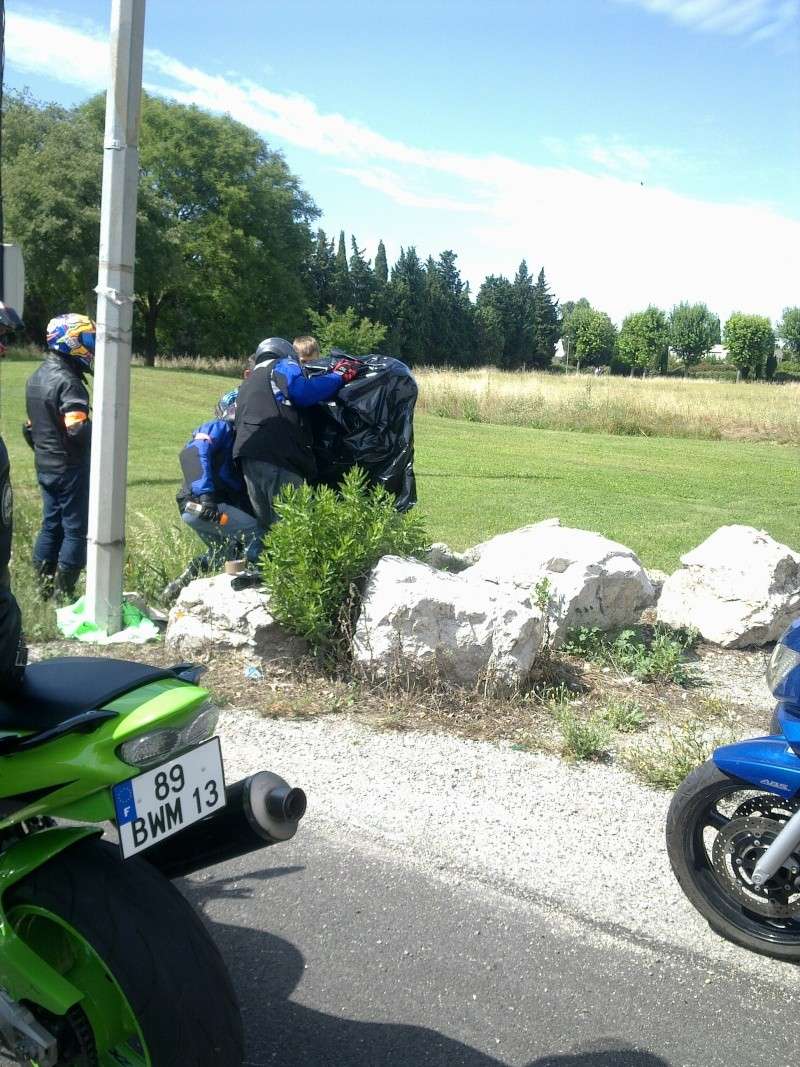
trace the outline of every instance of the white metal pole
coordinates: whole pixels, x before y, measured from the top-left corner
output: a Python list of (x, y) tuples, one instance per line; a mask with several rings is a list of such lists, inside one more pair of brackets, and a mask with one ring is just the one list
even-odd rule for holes
[(93, 429), (88, 538), (87, 588), (87, 615), (104, 631), (110, 634), (120, 630), (123, 582), (131, 347), (138, 169), (138, 137), (141, 96), (145, 0), (111, 0), (111, 72), (106, 106), (99, 259)]

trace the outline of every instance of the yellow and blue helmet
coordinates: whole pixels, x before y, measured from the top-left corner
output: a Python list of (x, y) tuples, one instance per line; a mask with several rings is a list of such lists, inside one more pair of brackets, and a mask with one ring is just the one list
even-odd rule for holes
[(96, 328), (94, 322), (86, 316), (73, 313), (66, 313), (51, 319), (47, 326), (46, 337), (48, 347), (54, 352), (62, 356), (73, 358), (87, 370), (91, 370), (95, 352)]

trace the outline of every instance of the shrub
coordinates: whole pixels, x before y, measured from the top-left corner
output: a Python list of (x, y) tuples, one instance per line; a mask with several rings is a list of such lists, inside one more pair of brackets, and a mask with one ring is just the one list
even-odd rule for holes
[(636, 701), (629, 699), (610, 699), (599, 712), (600, 718), (613, 729), (621, 733), (633, 733), (641, 729), (645, 725), (646, 719), (644, 711)]
[(726, 739), (721, 736), (709, 736), (705, 724), (695, 718), (669, 728), (663, 739), (630, 751), (625, 758), (630, 769), (645, 783), (656, 788), (674, 790), (695, 767), (705, 762), (716, 747)]
[(346, 475), (338, 492), (327, 487), (286, 487), (275, 506), (281, 520), (268, 532), (260, 570), (271, 595), (270, 611), (288, 630), (307, 639), (314, 650), (331, 652), (350, 622), (358, 596), (358, 585), (384, 554), (419, 555), (430, 546), (421, 520), (413, 513), (398, 514), (392, 496), (381, 487), (370, 488), (365, 473), (356, 467)]
[(570, 707), (562, 705), (556, 713), (556, 718), (562, 734), (561, 754), (567, 759), (575, 761), (597, 760), (606, 755), (611, 739), (611, 732), (608, 725), (598, 715), (593, 715), (586, 719), (579, 717)]
[(613, 637), (596, 628), (583, 627), (570, 631), (564, 646), (564, 652), (608, 665), (621, 672), (630, 674), (642, 681), (650, 682), (663, 681), (684, 685), (690, 681), (692, 675), (683, 660), (684, 654), (697, 640), (697, 632), (674, 630), (658, 624), (648, 638), (641, 628), (623, 630)]

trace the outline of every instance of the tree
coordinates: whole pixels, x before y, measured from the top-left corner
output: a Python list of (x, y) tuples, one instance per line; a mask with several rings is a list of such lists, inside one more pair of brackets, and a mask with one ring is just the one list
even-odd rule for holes
[(475, 318), (476, 338), (475, 342), (477, 359), (480, 364), (499, 364), (501, 359), (505, 344), (502, 315), (496, 307), (489, 303), (485, 303), (476, 307)]
[(366, 317), (374, 314), (375, 310), (376, 283), (371, 264), (364, 257), (364, 251), (358, 248), (355, 237), (351, 237), (351, 244), (352, 250), (349, 265), (350, 286), (352, 294), (352, 305), (359, 316)]
[(383, 289), (387, 284), (389, 275), (387, 259), (385, 246), (382, 240), (379, 241), (374, 263), (374, 273), (377, 286), (379, 290)]
[(795, 306), (784, 308), (781, 320), (778, 325), (777, 330), (778, 335), (784, 343), (784, 346), (792, 360), (800, 360), (800, 307)]
[(567, 361), (575, 355), (575, 327), (572, 322), (572, 316), (577, 309), (590, 309), (591, 305), (588, 299), (582, 297), (577, 301), (567, 301), (562, 303), (560, 309), (560, 335), (563, 342)]
[(531, 359), (534, 347), (534, 319), (533, 315), (534, 293), (534, 284), (524, 258), (519, 266), (513, 282), (513, 310), (510, 320), (506, 325), (506, 343), (505, 362), (508, 367), (525, 367)]
[(669, 341), (673, 350), (684, 366), (684, 370), (687, 374), (689, 367), (698, 363), (714, 345), (720, 343), (720, 325), (718, 317), (712, 314), (704, 303), (690, 304), (684, 302), (673, 307), (669, 317)]
[(581, 307), (575, 309), (570, 318), (570, 327), (574, 331), (575, 345), (574, 349), (578, 370), (582, 363), (596, 366), (609, 364), (615, 355), (616, 347), (617, 331), (608, 315), (592, 308)]
[(424, 338), (426, 363), (465, 366), (472, 364), (474, 348), (474, 313), (466, 286), (462, 281), (456, 262), (456, 255), (451, 249), (440, 253), (438, 260), (429, 257), (425, 266)]
[[(503, 368), (509, 368), (514, 365), (512, 352), (517, 332), (517, 319), (518, 301), (513, 284), (504, 276), (488, 275), (481, 286), (476, 299), (476, 315), (481, 329), (481, 342), (484, 346), (491, 335), (491, 345), (488, 351), (484, 348), (480, 352), (484, 359), (491, 352), (492, 362)], [(494, 347), (501, 338), (503, 347)]]
[[(272, 151), (253, 130), (231, 119), (144, 95), (142, 106), (134, 332), (151, 363), (158, 347), (201, 354), (251, 351), (264, 332), (291, 334), (302, 326), (308, 301), (306, 267), (311, 249), (309, 223), (318, 213), (279, 153)], [(24, 246), (29, 287), (26, 317), (40, 339), (49, 316), (66, 310), (94, 312), (105, 101), (100, 95), (73, 109), (52, 108), (24, 97), (7, 100), (3, 166), (9, 234)]]
[(312, 300), (310, 305), (318, 312), (322, 312), (334, 302), (333, 284), (334, 245), (332, 239), (328, 240), (324, 230), (318, 228), (315, 242), (308, 261), (308, 282)]
[(724, 342), (728, 350), (728, 360), (737, 367), (737, 379), (758, 379), (762, 374), (767, 360), (774, 350), (775, 338), (769, 319), (763, 316), (734, 312), (727, 321), (724, 330)]
[(353, 304), (353, 296), (344, 231), (340, 231), (337, 251), (335, 256), (332, 275), (333, 303), (337, 310), (343, 312)]
[[(54, 105), (40, 104), (31, 95), (10, 93), (4, 97), (2, 153), (4, 215), (6, 238), (23, 246), (26, 270), (26, 324), (31, 335), (38, 343), (44, 343), (46, 323), (53, 315), (67, 311), (94, 314), (99, 234), (99, 207), (102, 161), (102, 135), (84, 114)], [(65, 165), (65, 160), (75, 160), (75, 145), (80, 145), (79, 165)]]
[(391, 275), (386, 291), (386, 304), (389, 328), (390, 350), (406, 362), (411, 363), (427, 358), (425, 347), (425, 296), (426, 278), (414, 246), (406, 250), (401, 248), (400, 256), (392, 268)]
[(543, 267), (533, 288), (532, 308), (533, 341), (530, 362), (533, 366), (541, 368), (549, 367), (552, 361), (560, 330), (558, 304), (549, 291)]
[(333, 348), (340, 348), (352, 355), (365, 355), (377, 352), (387, 334), (387, 328), (379, 323), (375, 323), (364, 317), (360, 318), (352, 307), (340, 312), (330, 306), (324, 314), (320, 314), (310, 307), (307, 312), (312, 331), (318, 340), (324, 354)]
[(669, 344), (669, 330), (665, 313), (660, 309), (651, 305), (643, 311), (630, 314), (623, 320), (618, 339), (618, 350), (620, 358), (631, 367), (631, 375), (636, 368), (642, 370), (653, 369), (661, 373), (665, 371)]

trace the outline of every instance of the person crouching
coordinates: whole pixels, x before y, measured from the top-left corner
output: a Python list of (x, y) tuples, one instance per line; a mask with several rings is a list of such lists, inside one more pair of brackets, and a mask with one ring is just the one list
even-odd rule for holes
[(164, 589), (162, 596), (164, 602), (171, 602), (192, 579), (222, 566), (226, 560), (244, 558), (253, 566), (257, 563), (265, 531), (253, 513), (243, 479), (233, 458), (234, 426), (238, 390), (233, 390), (222, 397), (215, 410), (216, 418), (198, 427), (180, 454), (180, 462), (184, 477), (184, 482), (176, 497), (182, 521), (187, 524), (206, 546), (207, 551), (192, 560), (184, 572)]

